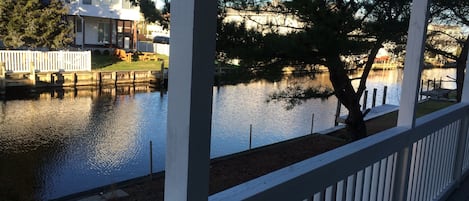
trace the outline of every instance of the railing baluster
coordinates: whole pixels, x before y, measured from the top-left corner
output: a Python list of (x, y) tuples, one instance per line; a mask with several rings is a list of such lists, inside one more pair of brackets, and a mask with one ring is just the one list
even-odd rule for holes
[(376, 200), (379, 201), (383, 201), (386, 178), (386, 172), (387, 172), (386, 168), (387, 162), (387, 158), (385, 158), (380, 161), (379, 177), (378, 190)]
[(439, 177), (439, 171), (438, 167), (440, 163), (440, 156), (438, 150), (440, 144), (439, 135), (440, 137), (440, 132), (439, 130), (434, 133), (434, 146), (432, 149), (433, 153), (432, 162), (433, 160), (432, 169), (432, 177), (431, 175), (432, 181), (429, 190), (432, 194), (431, 197), (433, 197), (437, 195), (437, 191), (435, 191), (439, 188), (438, 186), (439, 180), (438, 175)]
[(328, 186), (324, 192), (324, 196), (323, 200), (327, 201), (331, 201), (333, 200), (332, 196), (334, 189), (333, 191), (333, 186), (329, 186), (329, 188)]
[(357, 172), (356, 181), (355, 198), (356, 201), (361, 201), (363, 198), (363, 190), (364, 170), (361, 170)]
[[(466, 137), (465, 142), (466, 140), (464, 152), (465, 153), (463, 159), (464, 157), (463, 168), (462, 166), (463, 172), (464, 172), (468, 170), (469, 166), (469, 134), (469, 120), (467, 116), (466, 116), (465, 120), (467, 129), (464, 130)], [(467, 112), (466, 113), (467, 115)]]
[(433, 183), (434, 173), (433, 175), (434, 169), (434, 151), (435, 135), (436, 131), (429, 136), (428, 135), (429, 141), (429, 147), (427, 150), (428, 154), (427, 161), (427, 168), (426, 181), (424, 184), (424, 200), (428, 200), (432, 195), (431, 196), (432, 192), (430, 190), (431, 186)]
[(370, 193), (369, 200), (371, 201), (375, 201), (377, 200), (378, 186), (379, 179), (380, 173), (380, 161), (379, 161), (375, 163), (374, 163), (372, 167), (371, 176), (372, 174), (371, 179)]
[(427, 177), (426, 176), (428, 169), (428, 157), (429, 141), (428, 136), (422, 139), (422, 163), (422, 167), (420, 175), (419, 174), (420, 180), (418, 188), (418, 195), (417, 200), (424, 200), (424, 188), (426, 181)]
[(322, 194), (323, 193), (319, 192), (315, 194), (314, 193), (313, 200), (314, 201), (322, 201)]
[(356, 180), (356, 174), (352, 174), (354, 175), (349, 176), (346, 181), (347, 185), (346, 192), (346, 201), (353, 201), (355, 196)]
[(334, 200), (340, 201), (344, 201), (346, 198), (346, 192), (347, 188), (346, 183), (346, 179), (344, 180), (342, 180), (337, 183), (336, 193), (335, 197), (337, 198)]
[(365, 201), (369, 201), (370, 196), (371, 178), (372, 166), (369, 166), (365, 168), (364, 175), (363, 179), (364, 178), (362, 194), (362, 200)]
[(443, 171), (444, 183), (442, 187), (446, 186), (451, 182), (450, 180), (448, 171), (449, 169), (448, 165), (450, 161), (449, 157), (450, 148), (449, 143), (450, 145), (450, 141), (448, 133), (449, 128), (447, 127), (446, 126), (443, 130), (444, 142), (443, 140), (444, 146), (444, 151), (443, 149), (444, 157), (444, 162)]
[(413, 144), (415, 152), (413, 157), (414, 159), (414, 165), (412, 171), (411, 169), (412, 174), (411, 185), (412, 185), (408, 193), (411, 195), (410, 199), (408, 200), (417, 200), (418, 193), (417, 188), (418, 190), (419, 181), (420, 175), (419, 177), (420, 172), (421, 160), (421, 155), (422, 141), (420, 140)]

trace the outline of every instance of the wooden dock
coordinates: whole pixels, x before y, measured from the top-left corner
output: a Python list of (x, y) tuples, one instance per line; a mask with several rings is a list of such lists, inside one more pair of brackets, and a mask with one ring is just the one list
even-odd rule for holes
[[(388, 104), (383, 104), (385, 105), (382, 105), (370, 108), (370, 110), (364, 118), (365, 121), (367, 121), (378, 117), (384, 115), (398, 110), (400, 106)], [(337, 120), (337, 122), (341, 123), (345, 123), (345, 119), (346, 120), (348, 115), (343, 115), (345, 116), (340, 116)]]
[(424, 91), (420, 92), (421, 95), (426, 96), (433, 100), (450, 100), (449, 94), (456, 90), (451, 89), (438, 88), (427, 91)]
[(41, 88), (54, 87), (70, 87), (93, 86), (101, 86), (112, 85), (131, 84), (146, 83), (153, 84), (160, 87), (166, 85), (167, 75), (167, 70), (163, 71), (103, 71), (81, 72), (73, 72), (37, 73), (8, 73), (3, 72), (3, 77), (0, 73), (0, 96), (4, 96), (8, 88), (19, 87)]

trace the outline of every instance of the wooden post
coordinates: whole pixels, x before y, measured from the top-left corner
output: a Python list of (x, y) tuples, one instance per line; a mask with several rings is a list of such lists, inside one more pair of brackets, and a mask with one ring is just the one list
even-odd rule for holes
[(50, 83), (51, 85), (55, 85), (55, 78), (54, 73), (51, 73), (50, 76)]
[(250, 124), (249, 140), (249, 150), (251, 150), (252, 146), (252, 124)]
[(36, 76), (35, 67), (33, 62), (30, 62), (30, 72), (29, 79), (32, 83), (32, 85), (36, 85)]
[(382, 105), (385, 105), (386, 103), (387, 95), (387, 91), (388, 87), (386, 86), (384, 86), (383, 94)]
[(117, 85), (118, 80), (117, 76), (117, 72), (115, 71), (111, 73), (113, 74), (111, 76), (114, 82), (114, 85)]
[(77, 73), (73, 73), (73, 86), (76, 88), (78, 80), (78, 78)]
[(153, 153), (152, 142), (150, 139), (150, 178), (152, 181), (153, 166)]
[(340, 116), (341, 108), (341, 103), (338, 99), (337, 101), (337, 104), (335, 118), (334, 126), (338, 126), (338, 121)]
[(372, 107), (373, 109), (376, 105), (376, 101), (377, 89), (375, 88), (373, 89), (372, 100)]
[(422, 92), (423, 92), (424, 80), (421, 80), (420, 91), (419, 96), (420, 98), (418, 99), (422, 100), (423, 97)]
[(163, 79), (165, 79), (164, 74), (164, 61), (162, 61), (161, 66), (161, 73), (160, 80), (161, 78), (160, 83), (160, 88), (163, 89), (164, 89), (165, 80)]
[(369, 90), (365, 90), (363, 98), (363, 104), (362, 108), (363, 112), (365, 109), (366, 111), (367, 105), (368, 91)]
[(4, 62), (0, 62), (0, 95), (5, 95), (6, 91), (6, 73), (5, 64)]
[(441, 83), (442, 85), (443, 81), (440, 76), (440, 86), (438, 88), (442, 89), (441, 88)]
[(312, 113), (311, 127), (311, 131), (310, 134), (313, 134), (314, 120), (314, 113)]

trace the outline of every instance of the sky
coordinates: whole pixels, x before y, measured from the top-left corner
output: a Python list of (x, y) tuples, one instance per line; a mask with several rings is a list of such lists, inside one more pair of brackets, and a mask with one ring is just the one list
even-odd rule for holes
[(164, 1), (162, 0), (152, 0), (154, 1), (156, 6), (158, 9), (162, 9), (164, 5)]

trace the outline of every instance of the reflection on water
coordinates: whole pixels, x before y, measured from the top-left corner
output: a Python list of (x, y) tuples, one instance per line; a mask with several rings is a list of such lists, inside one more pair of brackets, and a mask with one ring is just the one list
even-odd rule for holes
[[(53, 198), (144, 175), (149, 174), (149, 140), (153, 141), (153, 163), (154, 171), (161, 171), (164, 166), (164, 159), (167, 107), (167, 96), (148, 86), (124, 86), (120, 87), (60, 90), (45, 91), (28, 100), (11, 98), (0, 105), (0, 200), (41, 200)], [(284, 103), (265, 103), (270, 94), (291, 85), (300, 83), (309, 86), (330, 87), (328, 74), (318, 74), (313, 81), (310, 77), (286, 77), (276, 82), (260, 81), (214, 88), (211, 156), (215, 157), (245, 150), (249, 147), (249, 124), (253, 125), (253, 146), (256, 147), (304, 135), (311, 131), (311, 115), (315, 113), (314, 132), (334, 126), (334, 117), (337, 100), (333, 97), (324, 100), (318, 99), (309, 100), (291, 110), (284, 110)], [(373, 71), (369, 77), (368, 88), (378, 88), (378, 101), (384, 84), (388, 86), (387, 103), (398, 104), (402, 77), (402, 71)], [(455, 71), (434, 70), (424, 72), (426, 77), (453, 76)]]

